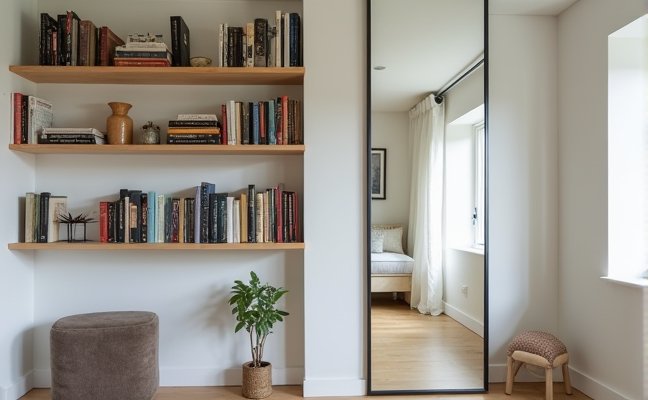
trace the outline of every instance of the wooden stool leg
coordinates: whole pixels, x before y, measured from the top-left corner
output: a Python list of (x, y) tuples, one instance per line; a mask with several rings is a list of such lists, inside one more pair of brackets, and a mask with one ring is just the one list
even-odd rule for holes
[(514, 378), (513, 363), (513, 359), (510, 355), (507, 358), (507, 375), (505, 391), (506, 394), (509, 395), (512, 393), (513, 382)]
[(553, 400), (553, 369), (550, 367), (545, 369), (545, 377), (546, 383), (545, 381), (546, 391), (546, 400)]
[(562, 366), (563, 379), (564, 383), (565, 393), (569, 395), (573, 394), (572, 393), (572, 390), (569, 373), (568, 363), (564, 363)]

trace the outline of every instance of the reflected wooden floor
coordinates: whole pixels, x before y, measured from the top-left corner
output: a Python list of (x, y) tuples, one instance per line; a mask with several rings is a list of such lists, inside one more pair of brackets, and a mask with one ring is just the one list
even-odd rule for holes
[(371, 317), (371, 369), (373, 390), (396, 390), (400, 389), (423, 390), (430, 389), (483, 388), (483, 339), (476, 334), (446, 315), (434, 317), (421, 314), (402, 301), (395, 301), (385, 296), (372, 296)]
[[(344, 399), (355, 400), (367, 399), (406, 400), (432, 399), (437, 400), (545, 400), (544, 383), (515, 383), (513, 395), (504, 395), (504, 383), (490, 384), (489, 393), (483, 394), (459, 395), (426, 395), (384, 396), (325, 397), (321, 397), (317, 400), (329, 399), (334, 400)], [(221, 399), (226, 400), (243, 399), (240, 387), (231, 386), (231, 387), (161, 387), (153, 400), (206, 400)], [(273, 386), (273, 393), (267, 400), (293, 400), (302, 398), (302, 386)], [(577, 390), (574, 390), (574, 395), (565, 395), (562, 385), (554, 385), (554, 400), (592, 400)], [(34, 389), (19, 400), (51, 400), (49, 389)]]

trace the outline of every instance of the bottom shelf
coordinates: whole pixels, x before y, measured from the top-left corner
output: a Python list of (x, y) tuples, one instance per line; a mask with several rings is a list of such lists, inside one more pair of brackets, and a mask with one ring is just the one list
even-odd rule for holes
[(216, 251), (233, 250), (237, 251), (282, 250), (302, 250), (305, 248), (304, 243), (199, 243), (110, 243), (92, 242), (65, 242), (43, 243), (8, 243), (8, 250), (112, 250), (123, 251), (144, 250), (201, 250)]

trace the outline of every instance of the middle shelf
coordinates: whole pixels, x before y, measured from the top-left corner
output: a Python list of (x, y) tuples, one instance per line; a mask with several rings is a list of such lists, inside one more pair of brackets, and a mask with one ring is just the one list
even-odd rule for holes
[(8, 243), (8, 250), (72, 250), (95, 251), (108, 251), (169, 250), (185, 250), (196, 251), (200, 250), (215, 251), (248, 251), (293, 250), (302, 250), (306, 247), (303, 242), (280, 243), (113, 243), (91, 242), (56, 242), (52, 243)]
[(296, 155), (303, 154), (305, 150), (305, 145), (181, 145), (116, 145), (74, 144), (67, 145), (55, 144), (10, 144), (8, 149), (21, 152), (35, 154), (200, 154), (223, 155), (229, 154), (234, 155)]

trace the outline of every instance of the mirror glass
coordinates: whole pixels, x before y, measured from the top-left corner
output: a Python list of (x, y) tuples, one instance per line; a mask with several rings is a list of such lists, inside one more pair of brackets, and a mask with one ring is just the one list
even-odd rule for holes
[(485, 56), (487, 0), (368, 0), (369, 35), (368, 58), (368, 106), (367, 175), (368, 229), (367, 258), (369, 339), (368, 352), (368, 391), (373, 395), (406, 392), (478, 392), (487, 390), (487, 269), (485, 253), (487, 248), (486, 171), (487, 128), (486, 117), (487, 60)]

